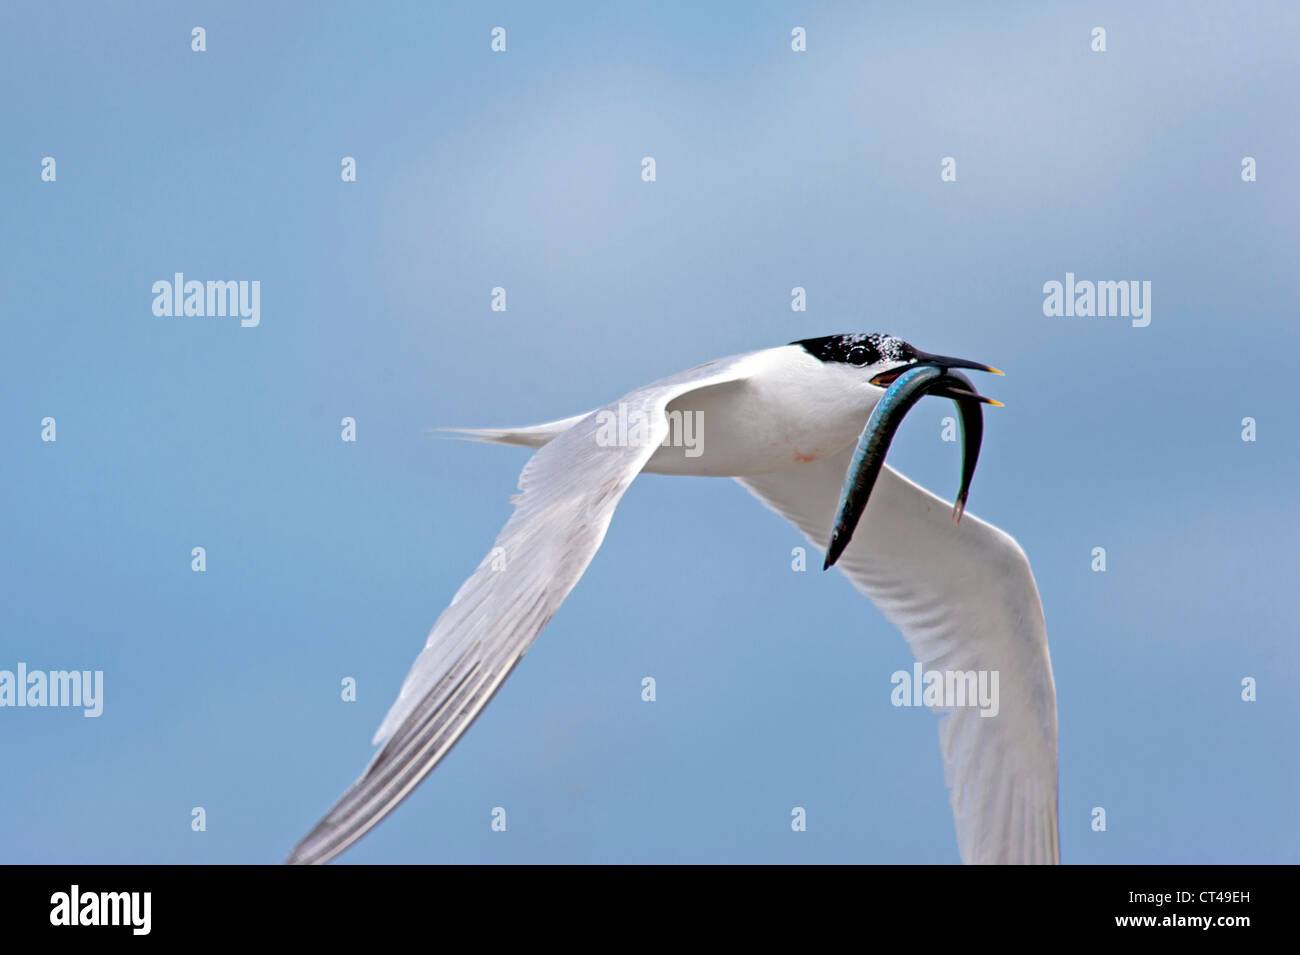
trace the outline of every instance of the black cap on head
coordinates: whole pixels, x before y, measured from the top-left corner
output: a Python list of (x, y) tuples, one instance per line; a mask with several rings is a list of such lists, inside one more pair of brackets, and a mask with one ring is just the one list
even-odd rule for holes
[(908, 361), (917, 357), (918, 351), (903, 340), (886, 333), (861, 333), (828, 336), (795, 341), (789, 344), (801, 346), (811, 355), (824, 362), (838, 362), (861, 366), (872, 365), (882, 361)]

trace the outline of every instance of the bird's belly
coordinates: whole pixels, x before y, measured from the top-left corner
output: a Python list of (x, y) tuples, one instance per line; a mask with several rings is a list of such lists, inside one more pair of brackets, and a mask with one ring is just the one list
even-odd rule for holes
[(825, 408), (809, 402), (791, 402), (788, 394), (747, 381), (691, 393), (668, 404), (669, 431), (663, 444), (655, 451), (644, 470), (649, 473), (730, 477), (754, 475), (820, 459), (836, 452), (856, 440), (871, 408)]

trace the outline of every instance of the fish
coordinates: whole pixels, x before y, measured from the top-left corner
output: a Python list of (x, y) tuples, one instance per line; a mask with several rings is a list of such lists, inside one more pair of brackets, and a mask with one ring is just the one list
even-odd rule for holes
[(982, 403), (1000, 407), (1002, 403), (978, 394), (967, 376), (939, 365), (922, 364), (910, 367), (894, 378), (875, 406), (860, 436), (847, 473), (823, 566), (825, 571), (835, 564), (849, 543), (865, 509), (893, 438), (906, 413), (927, 393), (952, 398), (958, 409), (962, 426), (963, 460), (961, 481), (953, 512), (954, 523), (959, 524), (965, 509), (982, 442), (983, 428)]

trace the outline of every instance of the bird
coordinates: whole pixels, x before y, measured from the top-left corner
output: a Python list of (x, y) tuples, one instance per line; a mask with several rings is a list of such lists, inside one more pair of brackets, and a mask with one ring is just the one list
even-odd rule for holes
[[(976, 398), (958, 368), (1000, 373), (989, 365), (927, 353), (894, 335), (877, 332), (821, 336), (714, 360), (640, 387), (594, 411), (526, 428), (444, 429), (459, 438), (537, 449), (520, 473), (513, 511), (488, 553), (437, 620), (373, 739), (376, 752), (360, 776), (292, 850), (286, 864), (317, 864), (331, 861), (388, 815), (438, 764), (488, 703), (581, 578), (605, 538), (616, 506), (639, 473), (730, 477), (822, 548), (844, 520), (841, 507), (863, 463), (854, 442), (867, 446), (873, 412), (891, 387), (913, 378), (967, 405)], [(1000, 676), (1001, 699), (996, 714), (938, 700), (940, 745), (960, 858), (967, 864), (1059, 864), (1056, 696), (1042, 604), (1028, 559), (1011, 535), (947, 502), (876, 459), (869, 495), (834, 566), (901, 631), (919, 665), (935, 671), (994, 671)], [(968, 444), (962, 500), (973, 468)], [(943, 376), (908, 373), (927, 366), (941, 369)]]

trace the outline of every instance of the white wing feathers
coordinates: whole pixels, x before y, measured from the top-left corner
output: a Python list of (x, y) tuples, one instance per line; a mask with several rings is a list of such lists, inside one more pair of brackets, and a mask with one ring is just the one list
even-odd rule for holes
[[(488, 702), (583, 574), (601, 544), (618, 501), (668, 432), (666, 405), (687, 392), (747, 377), (748, 362), (740, 356), (703, 365), (642, 388), (620, 399), (629, 415), (642, 411), (656, 429), (643, 444), (619, 447), (598, 445), (596, 412), (582, 418), (532, 456), (521, 473), (515, 510), (495, 541), (494, 548), (460, 589), (436, 623), (374, 740), (383, 744), (363, 774), (291, 853), (288, 863), (327, 863), (387, 815), (440, 761)], [(490, 431), (481, 435), (493, 439), (501, 435)]]
[[(958, 527), (951, 524), (951, 505), (885, 466), (855, 534), (836, 566), (901, 630), (917, 660), (930, 670), (999, 671), (999, 709), (996, 716), (982, 717), (977, 707), (949, 707), (940, 722), (940, 738), (961, 856), (965, 863), (1059, 863), (1056, 700), (1044, 621), (1037, 589), (1027, 559), (1018, 544), (1002, 531), (967, 513)], [(827, 543), (852, 450), (825, 459), (738, 481), (798, 528), (820, 549)]]

